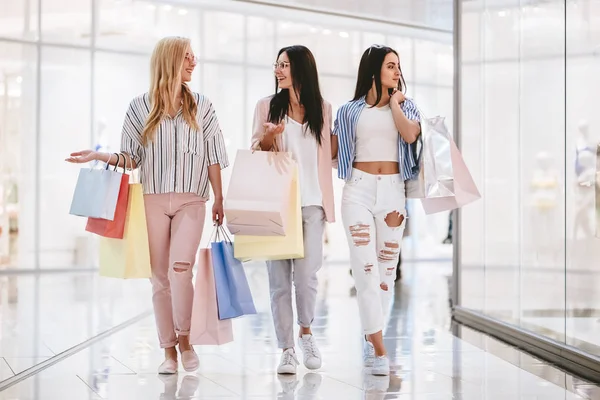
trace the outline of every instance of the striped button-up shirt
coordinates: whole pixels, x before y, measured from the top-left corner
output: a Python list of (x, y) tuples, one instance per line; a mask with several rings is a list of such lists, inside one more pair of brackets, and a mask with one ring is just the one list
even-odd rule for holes
[(130, 155), (140, 169), (140, 179), (145, 194), (178, 193), (194, 193), (206, 199), (209, 197), (208, 165), (219, 164), (222, 169), (229, 165), (223, 136), (212, 104), (207, 97), (194, 93), (198, 106), (196, 119), (199, 127), (199, 131), (188, 125), (180, 110), (174, 118), (167, 116), (158, 125), (154, 139), (143, 146), (142, 133), (151, 108), (149, 94), (146, 93), (135, 98), (131, 102), (124, 121), (121, 143), (121, 151)]
[[(351, 101), (343, 105), (338, 109), (334, 126), (333, 134), (338, 136), (338, 178), (346, 180), (350, 179), (352, 167), (355, 157), (356, 127), (362, 111), (367, 105), (364, 97), (355, 101)], [(402, 137), (398, 134), (399, 158), (399, 164), (401, 167), (401, 173), (404, 180), (409, 180), (414, 179), (418, 176), (419, 170), (416, 154), (416, 141), (414, 146), (406, 143)], [(416, 121), (420, 121), (420, 114), (416, 105), (411, 99), (406, 98), (404, 102), (401, 104), (401, 108), (407, 118)]]

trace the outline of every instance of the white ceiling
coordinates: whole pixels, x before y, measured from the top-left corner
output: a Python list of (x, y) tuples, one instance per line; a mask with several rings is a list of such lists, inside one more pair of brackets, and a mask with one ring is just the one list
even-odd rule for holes
[(277, 0), (276, 3), (291, 4), (303, 6), (322, 8), (327, 8), (336, 11), (380, 17), (393, 20), (445, 29), (452, 29), (452, 22), (453, 0)]

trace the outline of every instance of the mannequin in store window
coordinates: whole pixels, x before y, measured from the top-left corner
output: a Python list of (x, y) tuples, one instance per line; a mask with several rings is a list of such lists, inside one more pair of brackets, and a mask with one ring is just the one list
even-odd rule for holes
[(150, 91), (132, 99), (126, 115), (121, 138), (121, 151), (126, 157), (117, 157), (112, 154), (86, 150), (72, 153), (67, 162), (84, 163), (97, 160), (114, 165), (120, 160), (120, 167), (132, 165), (140, 170), (148, 230), (152, 274), (153, 304), (160, 346), (164, 349), (165, 359), (158, 369), (159, 374), (175, 374), (178, 370), (178, 346), (184, 369), (189, 372), (198, 370), (199, 360), (189, 341), (193, 296), (192, 272), (204, 225), (206, 202), (209, 196), (209, 182), (215, 198), (212, 213), (213, 222), (220, 225), (223, 221), (223, 199), (221, 169), (228, 166), (226, 148), (215, 110), (207, 97), (191, 91), (188, 85), (197, 62), (188, 38), (168, 37), (159, 41), (154, 50), (151, 61), (151, 84)]
[(596, 151), (589, 138), (589, 129), (587, 121), (583, 120), (579, 123), (576, 143), (575, 166), (575, 211), (573, 231), (573, 239), (577, 240), (581, 231), (586, 238), (594, 236), (592, 221), (594, 220), (595, 200), (594, 186), (596, 170)]

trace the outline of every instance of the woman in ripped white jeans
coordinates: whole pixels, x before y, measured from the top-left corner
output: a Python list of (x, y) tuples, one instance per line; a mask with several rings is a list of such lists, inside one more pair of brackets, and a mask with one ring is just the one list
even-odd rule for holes
[(406, 87), (401, 71), (398, 53), (389, 47), (374, 45), (365, 51), (361, 59), (354, 99), (338, 109), (332, 140), (333, 153), (338, 155), (338, 176), (346, 181), (342, 199), (342, 217), (348, 240), (361, 321), (365, 337), (364, 350), (364, 366), (372, 366), (372, 375), (388, 375), (390, 367), (383, 341), (384, 322), (391, 305), (395, 275), (406, 219), (406, 202), (404, 181), (415, 178), (418, 171), (415, 155), (410, 145), (416, 141), (420, 133), (420, 117), (416, 105), (402, 94)]

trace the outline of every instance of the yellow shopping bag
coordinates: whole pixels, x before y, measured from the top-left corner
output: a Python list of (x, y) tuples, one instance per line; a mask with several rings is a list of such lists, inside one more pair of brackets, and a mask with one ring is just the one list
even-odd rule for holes
[(235, 235), (234, 244), (234, 255), (237, 259), (242, 261), (255, 260), (276, 260), (302, 258), (304, 257), (304, 247), (301, 205), (298, 170), (296, 168), (293, 175), (288, 213), (288, 227), (286, 236), (255, 236)]
[(125, 279), (140, 278), (151, 278), (149, 244), (142, 185), (138, 183), (132, 183), (129, 187), (129, 198), (123, 239), (100, 238), (100, 276)]

